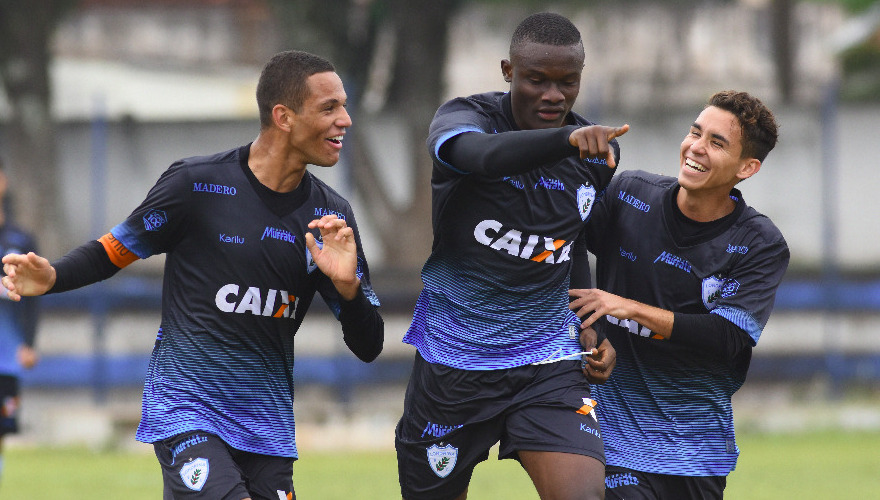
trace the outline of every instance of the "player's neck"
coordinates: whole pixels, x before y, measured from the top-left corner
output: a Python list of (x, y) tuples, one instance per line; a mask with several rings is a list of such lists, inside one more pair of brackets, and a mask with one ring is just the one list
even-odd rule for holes
[(274, 191), (283, 193), (293, 191), (299, 186), (306, 171), (306, 164), (291, 156), (281, 142), (272, 140), (261, 133), (251, 145), (248, 161), (248, 165), (254, 175), (261, 184)]
[(690, 191), (682, 187), (678, 191), (676, 198), (676, 203), (682, 214), (692, 220), (699, 222), (708, 222), (720, 219), (733, 212), (737, 204), (730, 198), (729, 191), (725, 192), (719, 191), (709, 193)]

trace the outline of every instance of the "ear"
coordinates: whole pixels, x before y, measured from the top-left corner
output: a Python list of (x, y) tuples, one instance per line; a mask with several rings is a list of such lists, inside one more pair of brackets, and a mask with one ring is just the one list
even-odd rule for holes
[(504, 58), (501, 62), (501, 68), (504, 81), (508, 82), (508, 83), (512, 82), (512, 65), (510, 61)]
[(762, 164), (760, 160), (754, 158), (750, 158), (743, 163), (738, 171), (737, 176), (741, 181), (746, 179), (752, 176), (757, 173), (760, 169)]
[(272, 117), (274, 125), (278, 128), (286, 132), (291, 132), (295, 117), (295, 113), (289, 108), (280, 104), (276, 104), (272, 110)]

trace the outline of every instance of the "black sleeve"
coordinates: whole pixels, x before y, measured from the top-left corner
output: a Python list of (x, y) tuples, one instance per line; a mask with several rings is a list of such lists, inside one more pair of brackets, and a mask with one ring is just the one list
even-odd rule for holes
[(382, 352), (384, 340), (384, 322), (376, 306), (370, 303), (359, 286), (356, 297), (350, 301), (340, 299), (340, 320), (342, 327), (344, 342), (353, 353), (364, 362), (371, 362)]
[(46, 293), (58, 293), (68, 291), (101, 281), (111, 277), (121, 270), (110, 259), (101, 243), (97, 240), (93, 240), (71, 251), (52, 264), (56, 272), (56, 280), (54, 286)]
[(751, 338), (745, 331), (726, 319), (716, 314), (686, 314), (675, 312), (670, 341), (689, 346), (721, 358), (734, 360), (744, 349), (751, 347)]
[[(580, 289), (593, 288), (589, 263), (589, 254), (587, 250), (586, 235), (586, 231), (581, 231), (574, 243), (572, 251), (572, 263), (569, 288), (574, 289)], [(601, 321), (594, 323), (593, 327), (597, 333), (597, 347), (606, 337), (606, 335)], [(582, 321), (587, 318), (581, 317)]]
[(473, 173), (496, 177), (511, 176), (527, 172), (547, 163), (556, 162), (572, 155), (577, 155), (579, 150), (568, 142), (569, 135), (579, 126), (570, 125), (558, 128), (518, 131), (512, 131), (494, 134), (471, 132), (462, 133), (446, 141), (440, 148), (439, 155), (442, 160), (457, 168)]

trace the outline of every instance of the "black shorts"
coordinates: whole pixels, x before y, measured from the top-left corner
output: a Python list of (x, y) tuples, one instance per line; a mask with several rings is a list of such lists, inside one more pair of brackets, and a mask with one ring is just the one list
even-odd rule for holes
[(500, 441), (499, 458), (517, 458), (519, 450), (565, 452), (593, 457), (604, 464), (603, 444), (589, 386), (581, 371), (579, 361), (564, 361), (543, 365), (528, 365), (509, 369), (482, 371), (462, 370), (427, 362), (417, 353), (404, 402), (404, 413), (396, 428), (395, 436), (401, 492), (404, 498), (424, 500), (455, 498), (466, 489), (475, 466), (488, 458), (490, 448)]
[(726, 476), (689, 476), (669, 475), (643, 472), (614, 466), (606, 466), (606, 500), (721, 500), (726, 486)]
[(164, 490), (162, 500), (189, 499), (220, 500), (239, 500), (250, 497), (254, 500), (278, 500), (282, 498), (295, 499), (292, 481), (293, 457), (279, 457), (245, 452), (230, 447), (216, 435), (200, 431), (192, 431), (154, 443), (154, 450), (162, 469)]
[(0, 406), (0, 436), (18, 432), (18, 417), (20, 409), (19, 402), (20, 404), (19, 382), (17, 377), (5, 375), (0, 375)]

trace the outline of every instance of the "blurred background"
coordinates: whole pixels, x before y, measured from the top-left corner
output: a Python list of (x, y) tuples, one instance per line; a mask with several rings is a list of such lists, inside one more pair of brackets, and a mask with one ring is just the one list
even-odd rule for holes
[[(438, 105), (450, 97), (506, 88), (499, 71), (514, 27), (533, 11), (550, 10), (569, 16), (582, 32), (587, 58), (577, 111), (596, 123), (633, 126), (622, 142), (621, 167), (677, 175), (679, 142), (711, 93), (724, 89), (746, 90), (760, 97), (777, 113), (782, 138), (758, 176), (740, 185), (747, 202), (773, 219), (790, 244), (792, 260), (773, 315), (755, 352), (748, 381), (734, 399), (739, 428), (775, 431), (833, 427), (880, 429), (880, 197), (880, 2), (865, 0), (635, 0), (602, 1), (304, 0), (3, 0), (0, 5), (0, 150), (11, 182), (15, 220), (38, 235), (41, 252), (51, 259), (109, 230), (139, 204), (160, 174), (176, 159), (229, 149), (253, 141), (259, 129), (254, 93), (260, 69), (274, 52), (294, 48), (321, 54), (334, 62), (345, 84), (354, 123), (337, 167), (311, 169), (353, 202), (386, 324), (386, 349), (376, 362), (365, 366), (346, 351), (336, 322), (319, 300), (296, 337), (296, 407), (299, 447), (391, 448), (413, 351), (401, 343), (420, 287), (419, 270), (431, 247), (429, 161), (425, 148), (426, 128)], [(159, 322), (162, 257), (132, 264), (109, 282), (41, 300), (43, 312), (36, 344), (42, 361), (24, 376), (22, 431), (9, 442), (135, 446), (133, 429), (139, 419), (141, 386)]]

